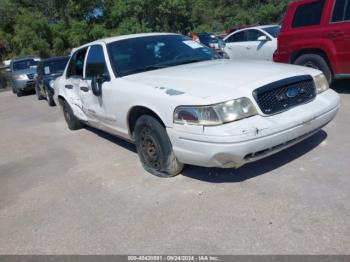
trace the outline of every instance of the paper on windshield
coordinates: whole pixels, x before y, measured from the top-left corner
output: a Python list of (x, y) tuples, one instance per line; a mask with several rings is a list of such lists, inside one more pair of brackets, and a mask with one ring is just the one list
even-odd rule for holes
[(203, 46), (197, 42), (192, 40), (187, 40), (182, 42), (193, 49), (203, 48)]
[(47, 67), (44, 67), (44, 71), (45, 75), (46, 75), (50, 74), (50, 70), (49, 66), (45, 66)]

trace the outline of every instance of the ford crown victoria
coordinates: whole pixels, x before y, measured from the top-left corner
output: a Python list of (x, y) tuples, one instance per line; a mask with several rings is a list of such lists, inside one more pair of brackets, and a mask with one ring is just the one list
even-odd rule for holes
[(70, 129), (75, 130), (81, 128), (86, 124), (105, 131), (135, 143), (139, 157), (145, 169), (152, 174), (163, 177), (175, 176), (182, 171), (184, 164), (189, 164), (207, 167), (236, 168), (248, 163), (276, 153), (309, 137), (326, 125), (335, 117), (339, 107), (339, 95), (329, 88), (326, 78), (320, 71), (311, 68), (261, 61), (240, 61), (221, 59), (210, 49), (182, 35), (163, 33), (114, 37), (90, 43), (76, 49), (71, 58), (63, 75), (56, 80), (54, 97), (62, 107), (65, 118)]

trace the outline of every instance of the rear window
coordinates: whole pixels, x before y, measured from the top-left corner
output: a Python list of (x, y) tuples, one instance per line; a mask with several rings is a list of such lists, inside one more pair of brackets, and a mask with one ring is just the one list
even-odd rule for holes
[(324, 4), (324, 0), (321, 0), (302, 5), (297, 8), (293, 21), (292, 26), (294, 28), (309, 26), (311, 26), (320, 25), (321, 21)]
[(348, 0), (336, 0), (333, 11), (332, 20), (332, 22), (338, 22), (350, 20), (350, 1)]

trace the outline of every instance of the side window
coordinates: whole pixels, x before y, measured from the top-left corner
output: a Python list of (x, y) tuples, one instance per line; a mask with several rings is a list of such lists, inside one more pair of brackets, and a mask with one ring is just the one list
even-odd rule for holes
[(87, 48), (83, 48), (85, 49), (80, 50), (75, 53), (70, 61), (67, 72), (67, 78), (72, 77), (83, 77), (83, 71), (86, 53), (87, 52)]
[(230, 36), (226, 41), (227, 43), (242, 42), (246, 41), (245, 35), (245, 31), (241, 31), (241, 32), (236, 33)]
[(98, 45), (94, 45), (96, 46), (91, 46), (91, 47), (88, 54), (86, 65), (86, 78), (90, 78), (99, 75), (101, 75), (107, 72), (107, 69), (102, 46)]
[(350, 20), (350, 1), (348, 0), (336, 0), (335, 3), (333, 11), (332, 20), (332, 22), (338, 22)]
[(257, 30), (248, 30), (247, 29), (246, 34), (247, 41), (258, 41), (258, 39), (260, 36), (264, 36), (265, 35), (261, 32)]
[(309, 26), (320, 25), (323, 11), (324, 4), (325, 0), (319, 0), (314, 2), (302, 5), (297, 8), (293, 21), (292, 26), (293, 28)]

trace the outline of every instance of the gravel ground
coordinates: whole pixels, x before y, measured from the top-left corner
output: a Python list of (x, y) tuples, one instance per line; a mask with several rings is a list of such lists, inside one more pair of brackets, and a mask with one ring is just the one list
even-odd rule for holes
[(59, 108), (49, 108), (45, 101), (37, 101), (34, 95), (18, 98), (9, 91), (0, 93), (0, 254), (194, 254), (350, 254), (350, 141), (350, 81), (336, 83), (335, 89), (342, 95), (342, 106), (337, 118), (322, 131), (302, 143), (271, 157), (236, 170), (210, 169), (188, 166), (181, 175), (173, 179), (159, 179), (148, 174), (142, 169), (133, 145), (109, 135), (90, 128), (74, 132), (68, 131)]

